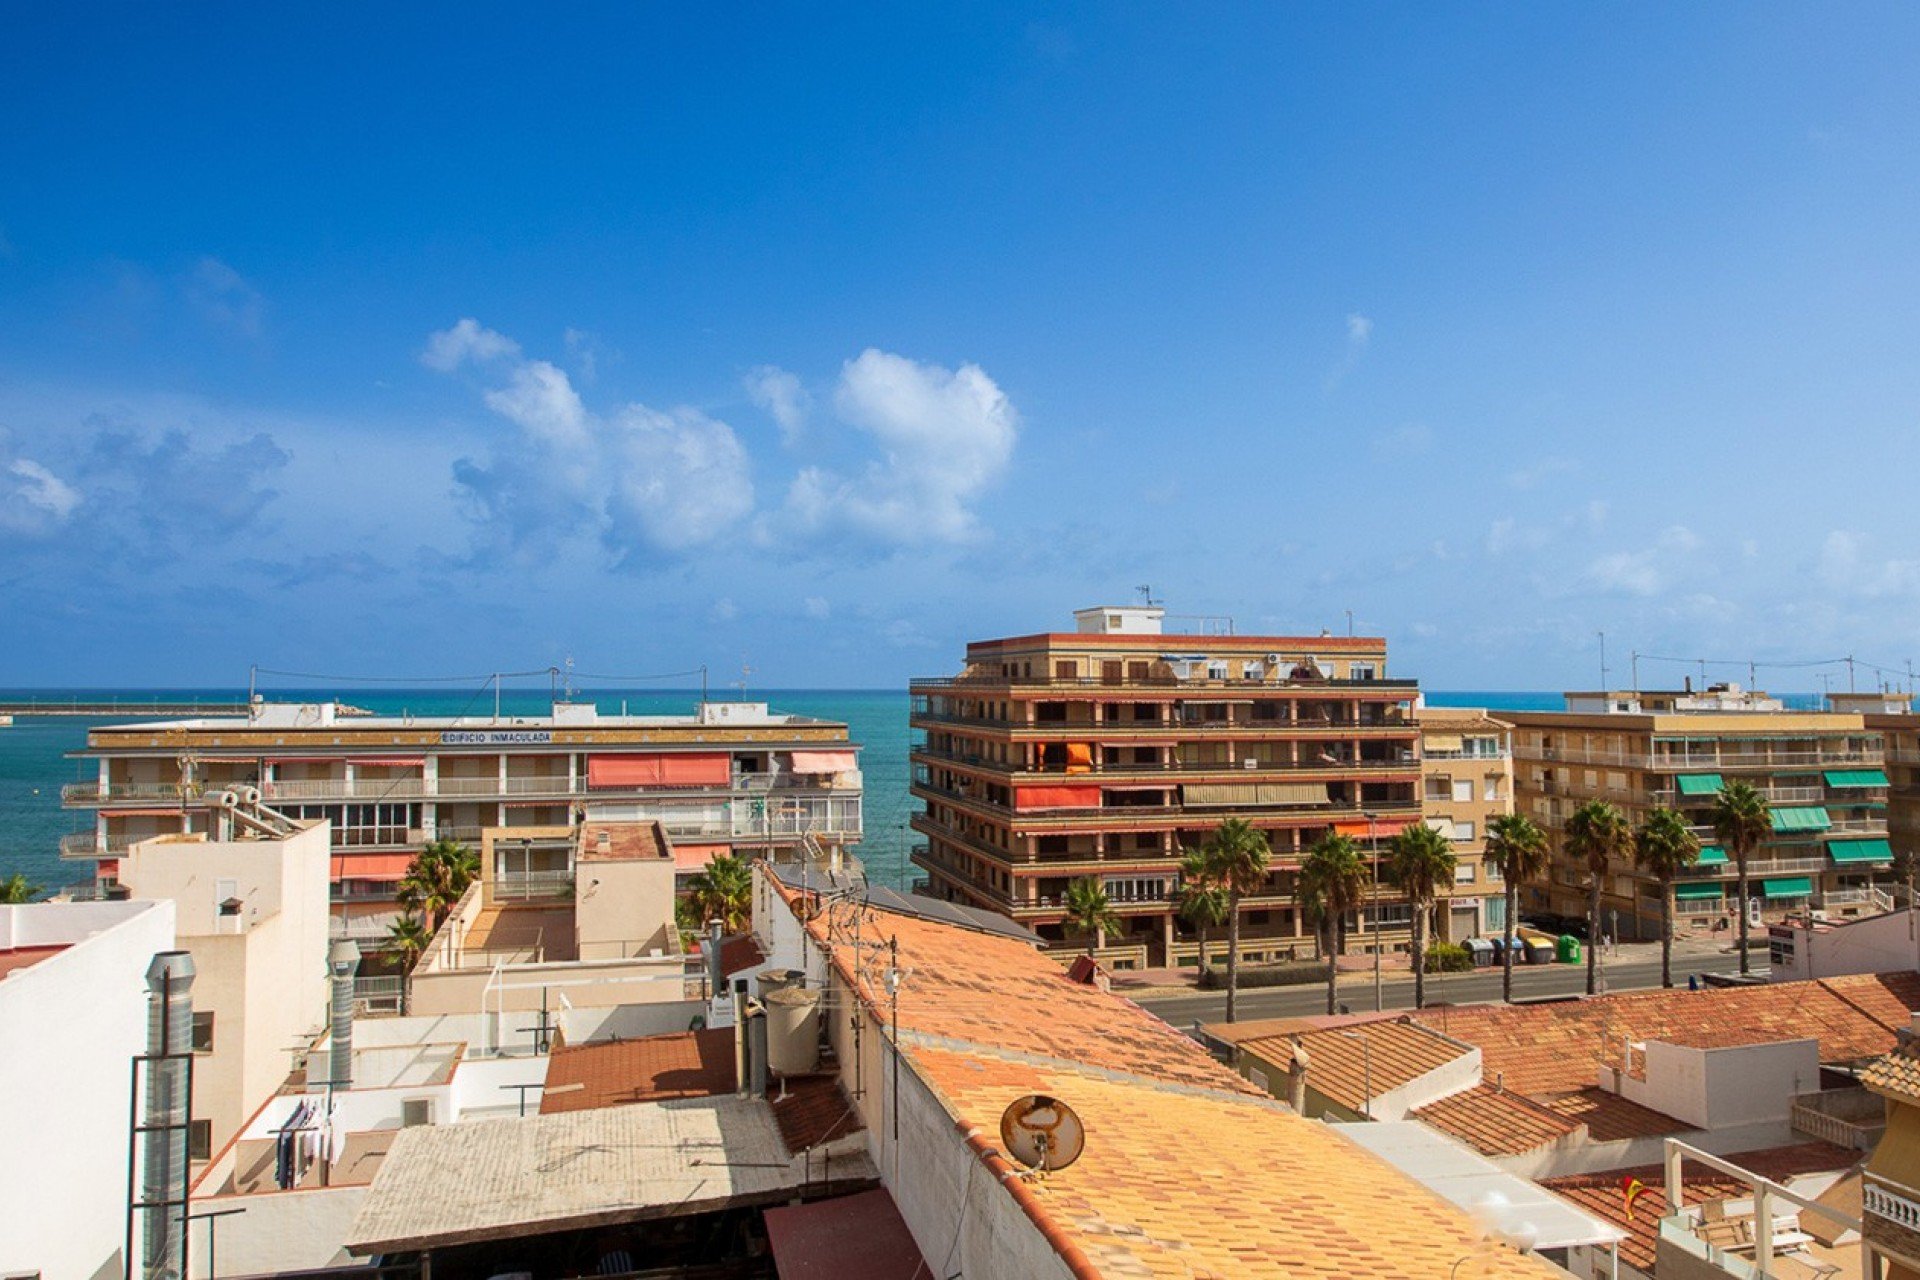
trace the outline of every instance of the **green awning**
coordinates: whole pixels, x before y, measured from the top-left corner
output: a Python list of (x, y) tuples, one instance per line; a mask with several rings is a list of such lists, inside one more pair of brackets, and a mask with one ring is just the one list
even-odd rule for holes
[(1716, 773), (1678, 775), (1676, 781), (1681, 794), (1689, 796), (1706, 796), (1715, 795), (1723, 789), (1724, 784), (1721, 775)]
[(1891, 862), (1893, 856), (1889, 841), (1884, 839), (1833, 840), (1828, 846), (1833, 862), (1840, 864)]
[(1763, 894), (1766, 899), (1780, 899), (1810, 897), (1812, 893), (1812, 881), (1810, 877), (1788, 877), (1763, 880)]
[(1675, 887), (1675, 898), (1682, 901), (1714, 899), (1720, 899), (1723, 895), (1723, 886), (1715, 881), (1704, 883), (1678, 883)]
[(1714, 845), (1704, 845), (1701, 849), (1695, 865), (1709, 866), (1726, 864), (1728, 860), (1728, 856), (1724, 848)]
[(1889, 779), (1883, 770), (1853, 770), (1827, 771), (1824, 775), (1826, 783), (1829, 787), (1838, 789), (1851, 788), (1884, 788), (1890, 786)]
[(1776, 832), (1822, 831), (1832, 827), (1831, 819), (1825, 807), (1808, 807), (1772, 808), (1771, 813), (1772, 828)]

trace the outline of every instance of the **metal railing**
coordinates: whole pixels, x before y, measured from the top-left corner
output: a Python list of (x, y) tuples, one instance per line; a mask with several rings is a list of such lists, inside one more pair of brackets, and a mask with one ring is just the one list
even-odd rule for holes
[(1081, 765), (1047, 764), (1036, 767), (989, 760), (976, 754), (921, 748), (909, 753), (917, 759), (962, 765), (1007, 776), (1016, 781), (1080, 776), (1092, 780), (1109, 775), (1151, 775), (1162, 774), (1251, 775), (1312, 772), (1329, 773), (1394, 771), (1409, 772), (1418, 769), (1419, 761), (1410, 751), (1387, 758), (1290, 761), (1255, 760), (1249, 765), (1246, 757), (1220, 762), (1181, 760), (1097, 762)]
[(355, 977), (353, 987), (354, 998), (359, 1014), (400, 1014), (404, 1012), (405, 978), (398, 976), (377, 976), (373, 977)]
[(1883, 763), (1883, 752), (1834, 750), (1755, 752), (1699, 752), (1683, 756), (1657, 752), (1602, 750), (1568, 747), (1545, 747), (1516, 742), (1514, 753), (1517, 758), (1533, 761), (1607, 765), (1667, 773), (1682, 773), (1849, 764), (1876, 765)]
[(990, 672), (968, 676), (911, 678), (909, 685), (910, 694), (926, 691), (971, 690), (990, 690), (1002, 688), (1057, 689), (1145, 688), (1158, 690), (1207, 689), (1245, 690), (1267, 688), (1298, 690), (1360, 691), (1375, 690), (1417, 690), (1417, 679), (1391, 678), (1358, 679), (1237, 677), (1132, 675), (1120, 676), (1009, 676)]
[(498, 875), (488, 881), (487, 895), (490, 900), (504, 902), (524, 902), (558, 898), (571, 898), (574, 890), (574, 873), (567, 871), (548, 871)]

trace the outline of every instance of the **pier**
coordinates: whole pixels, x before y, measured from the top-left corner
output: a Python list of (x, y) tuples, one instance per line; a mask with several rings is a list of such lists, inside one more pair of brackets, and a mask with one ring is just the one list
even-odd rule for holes
[[(245, 717), (250, 710), (246, 700), (150, 699), (128, 698), (91, 699), (73, 697), (69, 698), (33, 698), (25, 700), (0, 700), (0, 718), (51, 717), (89, 718), (114, 717), (149, 718), (214, 717)], [(371, 714), (362, 708), (342, 706), (339, 714), (350, 716)]]

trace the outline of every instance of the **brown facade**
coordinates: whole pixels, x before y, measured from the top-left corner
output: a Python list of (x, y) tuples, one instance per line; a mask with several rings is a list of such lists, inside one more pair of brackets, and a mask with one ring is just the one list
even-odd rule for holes
[[(1314, 938), (1294, 902), (1293, 876), (1306, 849), (1328, 829), (1382, 839), (1421, 816), (1414, 682), (1385, 678), (1386, 643), (1380, 639), (1077, 633), (1040, 635), (970, 644), (963, 675), (913, 682), (913, 793), (925, 806), (912, 825), (928, 839), (912, 854), (934, 896), (1004, 911), (1057, 944), (1081, 945), (1064, 931), (1062, 898), (1072, 880), (1100, 878), (1125, 928), (1105, 941), (1108, 962), (1125, 967), (1193, 963), (1197, 935), (1176, 913), (1181, 849), (1199, 845), (1224, 818), (1243, 818), (1267, 835), (1275, 856), (1264, 890), (1242, 902), (1242, 956), (1253, 962), (1313, 956)], [(1382, 893), (1383, 943), (1404, 948), (1406, 910)], [(1224, 956), (1224, 928), (1209, 938), (1210, 961)]]
[(1505, 883), (1485, 861), (1487, 828), (1494, 819), (1512, 813), (1514, 801), (1510, 724), (1477, 709), (1423, 707), (1415, 714), (1421, 734), (1422, 804), (1424, 821), (1451, 839), (1457, 861), (1454, 883), (1438, 905), (1436, 936), (1456, 943), (1487, 931), (1500, 932), (1505, 905)]

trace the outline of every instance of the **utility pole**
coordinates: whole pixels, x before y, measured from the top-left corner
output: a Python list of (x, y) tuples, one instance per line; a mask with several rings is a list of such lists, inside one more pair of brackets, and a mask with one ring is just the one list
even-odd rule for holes
[[(1368, 822), (1372, 864), (1370, 889), (1373, 944), (1373, 991), (1375, 1012), (1383, 1011), (1382, 980), (1382, 955), (1380, 907), (1379, 902), (1379, 849), (1377, 831), (1377, 815), (1371, 811), (1364, 815)], [(1337, 965), (1337, 955), (1332, 962)]]
[(1605, 640), (1605, 633), (1603, 629), (1597, 632), (1599, 643), (1600, 688), (1603, 693), (1608, 690), (1608, 669), (1606, 661)]

